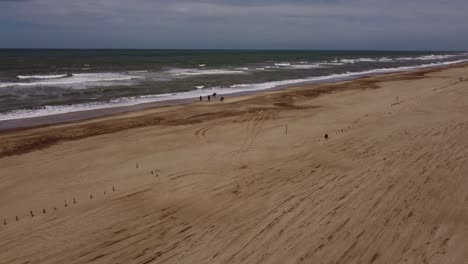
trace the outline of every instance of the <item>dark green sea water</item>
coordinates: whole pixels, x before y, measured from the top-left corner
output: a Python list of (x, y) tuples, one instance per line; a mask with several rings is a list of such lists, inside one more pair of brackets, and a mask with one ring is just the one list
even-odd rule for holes
[(143, 50), (0, 50), (0, 120), (6, 120), (85, 110), (132, 105), (163, 100), (189, 98), (213, 93), (226, 94), (236, 92), (268, 89), (280, 85), (289, 85), (301, 82), (334, 81), (363, 75), (414, 69), (425, 66), (433, 66), (453, 63), (468, 60), (468, 52), (401, 52), (379, 51), (248, 51)]

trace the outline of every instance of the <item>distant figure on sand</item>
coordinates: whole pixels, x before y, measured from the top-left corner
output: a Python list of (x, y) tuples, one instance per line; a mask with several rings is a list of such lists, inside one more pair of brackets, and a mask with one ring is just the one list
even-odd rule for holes
[(328, 134), (325, 134), (324, 137), (326, 139), (328, 139)]
[(224, 97), (221, 97), (220, 100), (222, 103), (224, 101)]
[(200, 102), (201, 101), (203, 100), (201, 95), (199, 98)]
[(209, 102), (211, 99), (211, 97), (210, 96), (207, 97), (208, 99)]
[(217, 95), (216, 91), (215, 94), (214, 92), (212, 96), (215, 98)]

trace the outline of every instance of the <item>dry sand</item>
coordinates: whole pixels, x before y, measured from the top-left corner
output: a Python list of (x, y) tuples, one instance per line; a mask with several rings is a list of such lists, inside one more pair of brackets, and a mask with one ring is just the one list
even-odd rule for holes
[(468, 66), (458, 66), (434, 70), (367, 78), (333, 85), (316, 85), (236, 98), (228, 98), (226, 102), (206, 102), (180, 106), (163, 107), (84, 122), (8, 132), (0, 135), (0, 263), (334, 263), (468, 263), (468, 81), (459, 82), (460, 75), (468, 80)]

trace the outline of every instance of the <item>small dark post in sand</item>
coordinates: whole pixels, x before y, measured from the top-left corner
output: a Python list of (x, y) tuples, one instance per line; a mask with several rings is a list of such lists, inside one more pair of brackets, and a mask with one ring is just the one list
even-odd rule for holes
[(91, 193), (90, 195), (90, 199), (93, 199), (93, 195)]
[(324, 137), (326, 139), (328, 139), (328, 134), (325, 134)]
[(115, 187), (113, 185), (112, 189), (114, 193), (115, 191)]
[(220, 100), (222, 103), (224, 101), (224, 97), (221, 97)]
[(7, 225), (7, 222), (5, 218), (4, 221), (4, 225)]
[(74, 197), (73, 199), (73, 203), (76, 204), (76, 201)]
[(33, 211), (31, 209), (30, 213), (31, 217), (34, 217)]
[(211, 100), (211, 96), (207, 95), (209, 96), (207, 97), (209, 102)]
[(199, 98), (200, 102), (201, 101), (203, 100), (201, 95)]
[(65, 199), (65, 205), (63, 206), (68, 207), (67, 201)]
[(138, 163), (136, 163), (136, 167), (138, 170), (139, 166)]
[(46, 214), (46, 209), (43, 209), (43, 214)]
[(17, 215), (16, 217), (16, 221), (19, 221), (19, 217)]

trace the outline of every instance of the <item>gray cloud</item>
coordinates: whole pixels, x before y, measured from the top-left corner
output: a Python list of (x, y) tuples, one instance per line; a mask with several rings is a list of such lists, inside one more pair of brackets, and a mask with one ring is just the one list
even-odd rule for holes
[(32, 47), (38, 45), (46, 47), (129, 48), (248, 48), (351, 49), (451, 49), (465, 50), (468, 45), (468, 25), (465, 21), (465, 10), (468, 10), (468, 1), (453, 0), (448, 3), (442, 3), (437, 0), (415, 0), (410, 2), (401, 0), (387, 1), (379, 0), (335, 0), (331, 1), (319, 0), (312, 1), (296, 0), (286, 2), (277, 0), (256, 0), (248, 1), (234, 0), (188, 1), (136, 0), (132, 1), (118, 0), (86, 0), (74, 1), (52, 0), (0, 0), (0, 19), (3, 24), (0, 28), (8, 38), (4, 43), (0, 42), (0, 47)]

